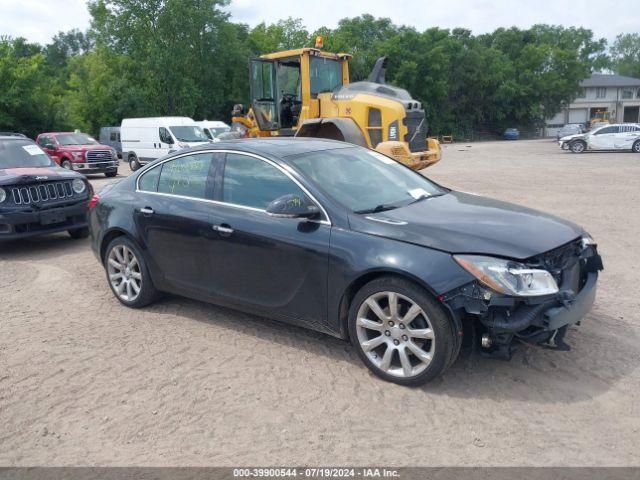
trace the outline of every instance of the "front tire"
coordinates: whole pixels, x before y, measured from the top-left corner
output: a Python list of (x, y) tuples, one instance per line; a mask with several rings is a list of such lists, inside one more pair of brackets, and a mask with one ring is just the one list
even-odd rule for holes
[(574, 153), (583, 153), (586, 149), (586, 143), (583, 141), (575, 141), (570, 144), (570, 150)]
[(67, 159), (63, 159), (61, 162), (61, 167), (66, 168), (64, 169), (72, 170), (72, 166), (71, 162)]
[(421, 385), (441, 375), (457, 356), (455, 330), (443, 309), (429, 293), (415, 284), (406, 280), (394, 277), (381, 277), (365, 285), (355, 296), (350, 306), (348, 324), (350, 338), (359, 356), (368, 368), (376, 375), (385, 380), (405, 386), (416, 386)]
[(153, 284), (145, 261), (140, 250), (134, 242), (125, 236), (120, 236), (111, 241), (107, 247), (105, 255), (105, 269), (108, 283), (113, 293), (120, 302), (126, 306), (133, 308), (141, 308), (155, 301), (159, 295)]
[(640, 140), (638, 140), (633, 144), (632, 148), (632, 152), (636, 153), (640, 153)]
[(110, 172), (105, 172), (105, 176), (108, 178), (112, 178), (117, 176), (118, 172), (116, 171), (118, 170)]

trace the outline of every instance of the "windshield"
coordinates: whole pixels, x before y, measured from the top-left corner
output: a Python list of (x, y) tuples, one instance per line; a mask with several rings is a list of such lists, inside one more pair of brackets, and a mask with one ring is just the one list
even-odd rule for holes
[(333, 91), (342, 85), (342, 65), (340, 61), (315, 56), (311, 57), (310, 68), (310, 88), (312, 96), (320, 93)]
[(222, 133), (230, 131), (230, 127), (219, 127), (215, 128), (211, 128), (209, 129), (212, 134), (214, 137)]
[(26, 167), (50, 167), (55, 164), (48, 155), (36, 144), (29, 140), (0, 140), (0, 169)]
[(209, 141), (207, 137), (204, 133), (201, 127), (197, 126), (172, 126), (169, 128), (178, 141), (187, 142), (204, 142)]
[(79, 145), (95, 145), (99, 143), (87, 134), (79, 133), (72, 133), (68, 134), (59, 134), (55, 136), (59, 144), (64, 146)]
[(409, 204), (420, 199), (446, 193), (446, 191), (431, 182), (420, 174), (409, 169), (392, 159), (376, 152), (356, 147), (313, 152), (287, 157), (291, 164), (302, 172), (328, 195), (350, 210), (359, 213), (366, 213), (378, 210), (385, 210)]

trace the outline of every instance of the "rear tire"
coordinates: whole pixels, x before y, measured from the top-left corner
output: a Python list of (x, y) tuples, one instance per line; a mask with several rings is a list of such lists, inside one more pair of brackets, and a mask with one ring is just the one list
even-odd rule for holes
[(406, 386), (419, 386), (441, 375), (449, 365), (453, 363), (458, 352), (455, 328), (442, 308), (432, 296), (422, 288), (412, 282), (396, 277), (381, 277), (365, 285), (355, 296), (349, 308), (348, 326), (350, 338), (360, 358), (375, 375), (387, 381)]
[(581, 140), (577, 140), (572, 142), (569, 147), (573, 154), (574, 153), (583, 153), (586, 149), (586, 144), (585, 142)]
[(76, 239), (83, 239), (88, 237), (89, 235), (89, 229), (88, 227), (85, 227), (81, 228), (68, 230), (68, 232), (71, 238), (75, 240)]
[(108, 283), (114, 295), (123, 305), (133, 308), (141, 308), (153, 302), (159, 298), (159, 292), (155, 289), (144, 258), (140, 250), (132, 240), (125, 236), (118, 236), (108, 244), (105, 255), (104, 266)]
[(128, 161), (131, 171), (135, 171), (139, 169), (141, 165), (135, 154), (130, 154), (128, 157)]
[(632, 148), (632, 152), (636, 153), (640, 153), (640, 140), (638, 140), (633, 144)]

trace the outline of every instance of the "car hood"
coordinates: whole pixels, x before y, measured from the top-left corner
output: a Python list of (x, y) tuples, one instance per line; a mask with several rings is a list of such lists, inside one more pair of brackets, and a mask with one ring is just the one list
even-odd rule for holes
[(81, 174), (56, 166), (49, 167), (21, 167), (0, 169), (0, 185), (16, 184), (23, 183), (31, 183), (39, 181), (60, 180), (78, 178), (82, 178)]
[(584, 138), (586, 134), (582, 133), (578, 133), (580, 134), (575, 134), (564, 136), (560, 138), (560, 141), (567, 141), (572, 140), (578, 138)]
[(106, 150), (112, 150), (112, 147), (106, 145), (100, 144), (95, 145), (76, 145), (64, 146), (60, 148), (67, 151), (83, 151)]
[(451, 192), (444, 195), (424, 199), (408, 206), (373, 214), (353, 214), (350, 218), (350, 225), (352, 230), (424, 246), (452, 253), (471, 253), (520, 259), (525, 259), (550, 250), (574, 240), (585, 233), (581, 227), (557, 217), (517, 205), (471, 194), (458, 192)]

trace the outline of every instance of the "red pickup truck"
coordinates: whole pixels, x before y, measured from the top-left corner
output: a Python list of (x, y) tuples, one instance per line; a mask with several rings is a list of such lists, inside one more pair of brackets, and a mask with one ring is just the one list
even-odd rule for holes
[(64, 132), (52, 132), (48, 133), (41, 133), (36, 139), (36, 143), (59, 165), (65, 168), (83, 173), (103, 173), (108, 177), (116, 177), (118, 167), (118, 158), (116, 150), (109, 146), (100, 144), (90, 136), (84, 133)]

